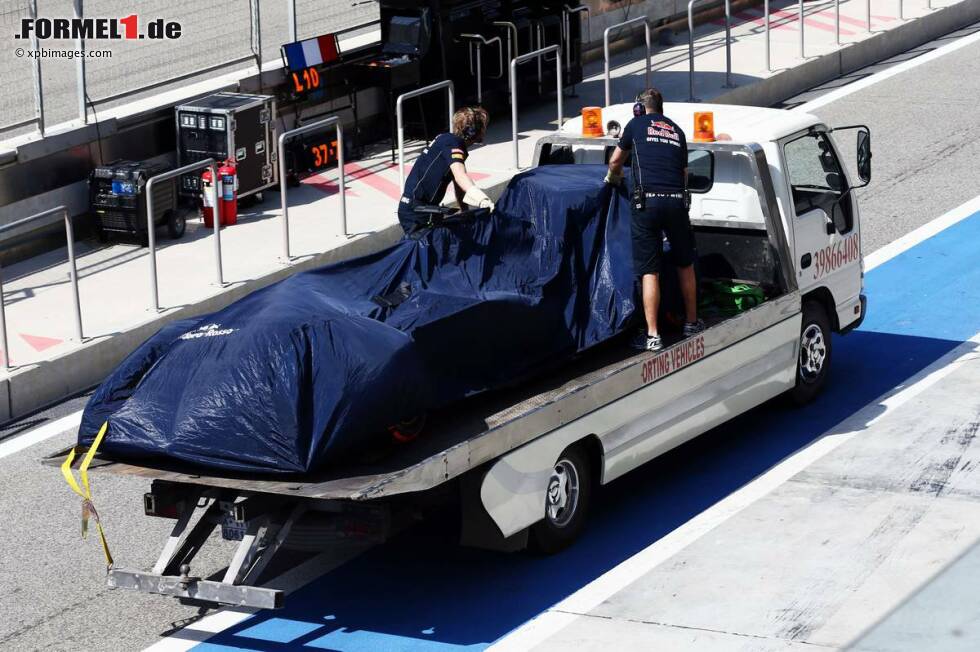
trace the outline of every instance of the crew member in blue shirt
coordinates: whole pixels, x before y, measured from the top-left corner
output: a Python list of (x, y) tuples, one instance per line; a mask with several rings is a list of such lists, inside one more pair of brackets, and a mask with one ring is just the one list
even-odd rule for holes
[(642, 299), (646, 324), (633, 341), (635, 348), (652, 351), (660, 350), (663, 346), (657, 323), (660, 295), (659, 278), (664, 250), (663, 239), (665, 234), (670, 244), (673, 263), (677, 265), (686, 314), (683, 333), (686, 338), (704, 330), (704, 323), (697, 318), (696, 279), (693, 265), (695, 253), (692, 231), (687, 208), (686, 189), (688, 149), (685, 135), (679, 126), (663, 114), (663, 97), (657, 89), (650, 88), (639, 95), (633, 117), (624, 129), (618, 145), (610, 159), (606, 182), (617, 185), (622, 182), (624, 164), (632, 152), (633, 181), (631, 230), (634, 273), (641, 277)]
[(398, 214), (399, 221), (408, 236), (429, 224), (430, 215), (416, 209), (428, 207), (437, 207), (441, 202), (451, 182), (461, 209), (463, 204), (493, 210), (493, 203), (468, 175), (465, 165), (470, 145), (482, 142), (489, 122), (488, 112), (480, 107), (464, 107), (454, 112), (451, 132), (438, 135), (422, 153), (415, 163), (407, 179), (399, 205)]

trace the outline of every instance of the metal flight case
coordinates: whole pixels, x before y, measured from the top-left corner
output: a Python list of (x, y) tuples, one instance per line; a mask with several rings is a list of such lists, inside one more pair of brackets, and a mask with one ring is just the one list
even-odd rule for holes
[[(176, 107), (176, 118), (179, 165), (187, 165), (210, 157), (219, 163), (229, 158), (236, 160), (239, 198), (258, 193), (278, 183), (275, 147), (274, 121), (276, 114), (275, 100), (273, 96), (220, 92)], [(200, 196), (200, 173), (183, 175), (180, 182), (181, 196)]]

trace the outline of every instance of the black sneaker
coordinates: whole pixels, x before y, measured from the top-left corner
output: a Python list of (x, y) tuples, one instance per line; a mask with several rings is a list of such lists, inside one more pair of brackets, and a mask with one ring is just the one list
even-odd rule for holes
[(696, 322), (690, 323), (685, 323), (683, 327), (683, 337), (689, 337), (701, 333), (705, 330), (705, 324), (700, 318)]
[(630, 346), (635, 349), (641, 350), (645, 350), (647, 331), (645, 327), (641, 327), (636, 330), (633, 336), (630, 340)]

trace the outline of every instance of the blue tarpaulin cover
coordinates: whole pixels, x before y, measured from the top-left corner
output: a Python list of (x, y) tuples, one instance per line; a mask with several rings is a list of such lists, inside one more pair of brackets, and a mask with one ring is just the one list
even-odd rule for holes
[(112, 457), (141, 459), (160, 457), (238, 472), (301, 473), (312, 471), (354, 450), (389, 442), (388, 426), (539, 371), (617, 334), (627, 326), (635, 310), (627, 190), (605, 186), (603, 165), (545, 166), (514, 176), (492, 215), (480, 211), (470, 219), (432, 229), (417, 239), (406, 239), (379, 253), (301, 273), (258, 291), (213, 314), (169, 324), (129, 355), (95, 392), (85, 408), (78, 443), (89, 444), (105, 420), (110, 424), (101, 451)]

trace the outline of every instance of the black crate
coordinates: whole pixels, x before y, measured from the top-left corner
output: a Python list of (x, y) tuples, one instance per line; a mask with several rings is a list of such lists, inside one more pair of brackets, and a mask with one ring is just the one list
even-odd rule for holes
[[(274, 137), (275, 101), (272, 96), (220, 92), (176, 107), (178, 163), (182, 166), (212, 157), (219, 165), (228, 158), (236, 160), (238, 180), (238, 196), (242, 197), (259, 192), (278, 183), (278, 172), (274, 156), (275, 142)], [(180, 181), (180, 195), (198, 197), (201, 191), (200, 180), (203, 170), (183, 175)]]
[[(90, 207), (101, 233), (113, 232), (126, 233), (145, 237), (147, 224), (146, 184), (149, 179), (173, 168), (165, 164), (123, 160), (118, 160), (106, 165), (96, 167), (91, 174), (89, 180)], [(153, 203), (155, 225), (164, 224), (177, 208), (176, 179), (168, 179), (154, 184)]]

